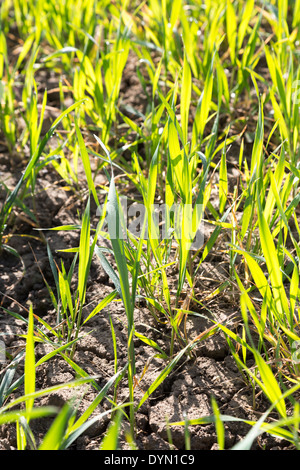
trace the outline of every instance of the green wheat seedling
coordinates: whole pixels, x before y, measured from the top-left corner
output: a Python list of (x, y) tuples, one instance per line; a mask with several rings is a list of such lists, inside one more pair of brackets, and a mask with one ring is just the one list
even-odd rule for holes
[(85, 41), (85, 45), (83, 50), (74, 47), (62, 48), (44, 59), (49, 62), (54, 57), (63, 57), (69, 54), (75, 54), (80, 65), (75, 68), (72, 91), (76, 100), (86, 99), (85, 107), (81, 111), (81, 119), (85, 120), (84, 112), (86, 112), (93, 122), (95, 129), (101, 129), (101, 139), (107, 146), (110, 131), (112, 126), (116, 119), (116, 106), (118, 101), (123, 71), (126, 64), (129, 51), (129, 29), (126, 27), (122, 29), (122, 20), (120, 18), (117, 30), (117, 39), (112, 41), (109, 37), (105, 39), (105, 48), (104, 53), (100, 51), (99, 44), (93, 39), (93, 43), (97, 51), (96, 57), (93, 61), (89, 58), (88, 51), (88, 46), (91, 36)]
[(266, 48), (265, 52), (269, 70), (272, 81), (272, 86), (270, 90), (270, 96), (274, 111), (274, 116), (278, 123), (281, 137), (292, 164), (296, 166), (299, 152), (299, 135), (298, 131), (299, 115), (298, 109), (299, 99), (299, 72), (298, 63), (296, 63), (291, 52), (289, 56), (289, 61), (287, 65), (287, 78), (284, 78), (279, 65), (279, 59)]
[[(24, 2), (17, 0), (5, 2), (6, 9), (13, 7), (15, 21), (21, 38), (25, 38), (34, 31), (36, 41), (39, 42), (42, 38), (46, 38), (47, 42), (55, 49), (61, 49), (65, 43), (75, 47), (77, 44), (78, 39), (76, 34), (77, 30), (81, 28), (93, 36), (96, 25), (96, 2), (88, 2), (85, 0), (80, 1), (80, 5), (73, 2), (68, 2), (62, 1), (59, 5), (55, 5), (50, 2), (33, 1)], [(3, 14), (6, 12), (4, 7)], [(64, 65), (68, 65), (67, 61)]]
[[(114, 180), (113, 166), (111, 164), (111, 178), (108, 197), (107, 208), (108, 230), (118, 270), (123, 303), (127, 317), (128, 339), (128, 378), (129, 400), (132, 404), (130, 406), (130, 427), (132, 438), (134, 435), (135, 422), (134, 405), (134, 386), (135, 364), (135, 355), (133, 339), (134, 337), (134, 312), (136, 292), (137, 282), (137, 277), (139, 273), (139, 265), (142, 247), (143, 238), (140, 238), (139, 244), (136, 253), (134, 263), (134, 269), (132, 272), (132, 282), (130, 287), (129, 280), (129, 276), (125, 251), (125, 243), (122, 231), (124, 227), (121, 223), (123, 215), (121, 209), (116, 190)], [(97, 139), (104, 150), (110, 161), (110, 155), (102, 142)]]
[[(146, 271), (151, 272), (159, 272), (163, 288), (161, 299), (164, 303), (164, 308), (156, 302), (153, 288), (145, 276), (143, 286), (149, 306), (154, 306), (164, 315), (171, 326), (172, 332), (170, 353), (172, 357), (175, 338), (180, 336), (178, 329), (182, 316), (178, 304), (184, 282), (188, 279), (191, 289), (193, 285), (190, 251), (197, 228), (200, 224), (205, 207), (209, 199), (210, 184), (208, 182), (208, 175), (210, 168), (209, 160), (213, 157), (217, 133), (218, 118), (216, 118), (213, 130), (213, 134), (208, 146), (208, 160), (202, 152), (196, 151), (202, 139), (210, 109), (213, 79), (212, 66), (200, 101), (197, 108), (193, 132), (192, 151), (188, 138), (188, 123), (192, 89), (191, 69), (185, 54), (182, 73), (180, 114), (182, 126), (180, 126), (176, 116), (175, 103), (177, 87), (165, 98), (158, 90), (158, 95), (167, 111), (168, 115), (168, 120), (164, 127), (160, 137), (156, 139), (149, 167), (148, 182), (144, 176), (136, 157), (134, 161), (134, 167), (137, 177), (131, 179), (136, 185), (142, 196), (147, 216), (148, 231), (147, 244), (147, 252), (152, 257), (158, 268), (151, 266), (146, 260)], [(160, 240), (160, 231), (153, 208), (155, 203), (156, 193), (155, 188), (159, 180), (160, 168), (164, 165), (163, 156), (165, 142), (167, 149), (167, 154), (166, 182), (162, 181), (163, 187), (159, 185), (167, 207), (165, 226), (165, 232), (173, 231), (173, 235), (168, 235), (165, 240)], [(169, 263), (170, 247), (173, 240), (177, 242), (179, 255), (179, 278), (176, 302), (171, 306), (169, 288), (164, 266)], [(225, 185), (219, 188), (222, 193), (222, 205), (226, 203)], [(172, 207), (174, 203), (181, 207), (177, 214), (172, 214)], [(153, 78), (153, 87), (156, 92), (156, 81), (161, 68), (157, 68), (157, 76)], [(200, 160), (203, 165), (203, 171), (197, 174), (196, 170)], [(158, 121), (156, 115), (151, 117), (157, 128)], [(225, 175), (224, 164), (221, 169)], [(150, 283), (155, 287), (155, 281)], [(200, 132), (200, 139), (196, 138)], [(172, 105), (168, 104), (171, 98)], [(174, 223), (177, 228), (174, 232)]]
[(0, 215), (0, 251), (3, 247), (3, 238), (5, 234), (5, 229), (11, 213), (15, 205), (21, 189), (30, 179), (32, 177), (32, 173), (40, 158), (49, 140), (55, 131), (55, 130), (64, 116), (73, 111), (76, 107), (80, 105), (80, 102), (72, 105), (65, 111), (56, 119), (51, 127), (32, 154), (28, 163), (24, 171), (15, 188), (11, 191), (6, 200), (3, 204), (1, 208)]
[[(239, 344), (243, 351), (242, 358), (237, 354), (233, 355), (241, 371), (249, 376), (253, 382), (254, 386), (266, 396), (271, 404), (268, 409), (257, 422), (246, 420), (243, 421), (253, 427), (245, 439), (234, 446), (233, 449), (250, 449), (255, 439), (263, 432), (268, 432), (276, 436), (279, 436), (290, 442), (298, 448), (299, 444), (299, 403), (292, 398), (294, 394), (298, 391), (300, 386), (298, 381), (291, 380), (292, 386), (287, 389), (283, 384), (279, 373), (279, 379), (276, 378), (277, 372), (273, 373), (271, 366), (267, 363), (262, 354), (255, 347), (249, 327), (249, 323), (247, 311), (253, 312), (253, 306), (249, 307), (249, 299), (245, 290), (243, 290), (241, 298), (241, 310), (248, 341), (246, 339), (246, 335), (242, 338), (231, 331), (225, 326), (221, 324), (219, 326), (228, 338), (233, 340)], [(211, 422), (215, 423), (218, 442), (220, 450), (224, 448), (224, 423), (228, 421), (235, 421), (240, 419), (221, 415), (218, 406), (214, 397), (212, 397), (212, 407), (213, 415), (197, 419), (188, 420), (188, 415), (183, 421), (170, 423), (171, 425), (179, 425), (183, 426), (192, 425), (199, 425)], [(255, 361), (255, 368), (249, 368), (246, 364), (246, 351), (252, 353)], [(269, 423), (266, 417), (275, 409), (278, 415), (278, 419)], [(292, 415), (287, 413), (287, 404), (290, 401), (294, 407)], [(257, 329), (261, 331), (261, 327), (258, 324), (258, 316), (252, 316)], [(284, 392), (281, 391), (284, 386)]]
[[(67, 360), (64, 352), (71, 344), (60, 347), (48, 338), (33, 322), (36, 317), (44, 327), (48, 325), (37, 317), (33, 312), (32, 306), (30, 306), (29, 317), (26, 322), (28, 326), (27, 330), (25, 351), (19, 354), (10, 364), (1, 382), (0, 390), (1, 394), (0, 423), (16, 423), (18, 449), (23, 450), (29, 447), (33, 450), (51, 450), (66, 449), (90, 426), (96, 421), (109, 414), (117, 411), (129, 405), (125, 403), (119, 406), (113, 406), (112, 410), (107, 411), (91, 418), (92, 413), (106, 396), (112, 385), (124, 375), (127, 365), (113, 376), (101, 390), (96, 384), (97, 396), (80, 417), (76, 420), (76, 412), (77, 408), (73, 403), (68, 403), (60, 410), (53, 406), (39, 407), (34, 406), (35, 400), (41, 397), (66, 387), (75, 387), (90, 383), (95, 386), (95, 377), (90, 377), (75, 364), (71, 364), (76, 372), (81, 378), (67, 384), (62, 384), (40, 391), (36, 391), (36, 370), (59, 353)], [(57, 415), (39, 447), (36, 443), (30, 427), (30, 420)], [(35, 359), (35, 341), (46, 341), (53, 346), (53, 351), (47, 354), (37, 361)], [(14, 383), (12, 383), (16, 365), (25, 357), (24, 368), (24, 375)], [(21, 386), (24, 383), (24, 395), (16, 399), (10, 400), (10, 394)], [(25, 403), (25, 410), (16, 410), (16, 405)], [(14, 407), (14, 411), (9, 410)]]
[[(128, 375), (129, 397), (131, 404), (130, 409), (130, 415), (131, 435), (133, 435), (134, 429), (134, 421), (135, 413), (142, 404), (155, 390), (169, 374), (180, 360), (182, 356), (192, 349), (195, 345), (189, 345), (182, 349), (170, 363), (166, 367), (157, 379), (148, 390), (136, 408), (134, 406), (134, 389), (135, 357), (133, 339), (135, 334), (142, 340), (156, 349), (159, 347), (153, 342), (151, 342), (146, 338), (135, 332), (133, 313), (134, 310), (139, 271), (139, 265), (142, 254), (143, 241), (143, 237), (140, 238), (133, 252), (129, 247), (126, 238), (124, 240), (124, 231), (126, 234), (126, 229), (121, 222), (123, 216), (115, 188), (112, 168), (112, 174), (108, 198), (107, 213), (109, 231), (110, 239), (116, 262), (119, 276), (117, 281), (114, 281), (116, 286), (119, 284), (121, 289), (122, 298), (127, 316), (128, 342)], [(128, 259), (126, 253), (128, 251), (133, 254), (133, 264), (130, 269), (132, 281), (129, 285), (129, 270)], [(97, 139), (103, 148), (109, 159), (109, 153), (101, 141)], [(155, 155), (152, 164), (153, 172), (156, 172)], [(151, 238), (149, 242), (156, 246), (157, 242)], [(166, 285), (166, 294), (169, 295), (168, 287)], [(149, 184), (149, 188), (154, 185)]]
[(100, 450), (118, 450), (119, 436), (120, 432), (120, 428), (122, 420), (122, 413), (118, 412), (115, 418), (110, 425), (110, 426), (100, 446)]
[[(89, 158), (78, 123), (77, 118), (75, 121), (75, 128), (82, 160), (88, 184), (89, 194), (80, 225), (67, 225), (55, 227), (50, 227), (49, 230), (62, 231), (73, 230), (80, 231), (80, 235), (79, 246), (64, 250), (66, 252), (74, 254), (73, 260), (68, 271), (67, 271), (62, 260), (60, 268), (54, 259), (49, 244), (47, 244), (47, 248), (49, 261), (55, 283), (56, 291), (56, 295), (41, 272), (57, 315), (56, 320), (56, 324), (53, 329), (58, 341), (64, 344), (65, 342), (73, 346), (69, 351), (70, 361), (73, 358), (77, 341), (83, 324), (91, 319), (113, 300), (117, 296), (117, 291), (107, 295), (92, 311), (84, 320), (83, 317), (83, 310), (86, 306), (86, 296), (87, 282), (91, 263), (94, 252), (97, 248), (97, 241), (103, 225), (105, 217), (105, 213), (106, 202), (104, 205), (104, 212), (95, 230), (91, 228), (90, 200), (92, 196), (98, 206), (99, 202), (93, 179)], [(74, 291), (71, 286), (76, 268), (77, 270), (77, 285)]]
[[(91, 416), (106, 396), (110, 388), (114, 383), (124, 372), (124, 370), (114, 375), (99, 392), (93, 401), (81, 415), (77, 420), (76, 417), (76, 408), (75, 403), (67, 403), (52, 425), (39, 448), (39, 450), (67, 450), (76, 440), (81, 435), (94, 423), (105, 416), (117, 413), (118, 416), (126, 414), (123, 409), (127, 407), (129, 403), (125, 403), (115, 406), (110, 410)], [(57, 435), (58, 429), (60, 429), (60, 433)]]
[[(92, 258), (97, 247), (96, 245), (101, 228), (103, 224), (103, 218), (98, 225), (93, 238), (91, 234), (90, 209), (90, 198), (88, 198), (87, 204), (82, 218), (82, 222), (80, 226), (59, 226), (50, 230), (76, 230), (80, 229), (80, 236), (79, 247), (64, 250), (65, 252), (74, 253), (74, 258), (67, 273), (63, 262), (62, 261), (60, 269), (54, 259), (50, 248), (48, 244), (48, 256), (56, 287), (56, 297), (48, 282), (44, 279), (51, 299), (57, 313), (56, 324), (54, 330), (59, 342), (66, 342), (72, 344), (70, 351), (70, 360), (73, 356), (75, 351), (75, 342), (77, 342), (83, 324), (87, 322), (97, 314), (111, 302), (117, 296), (117, 290), (106, 296), (91, 312), (84, 320), (83, 317), (83, 310), (86, 305), (85, 300), (86, 296), (87, 282)], [(78, 275), (77, 287), (74, 292), (71, 286), (73, 279), (76, 266)]]
[[(299, 275), (299, 267), (292, 256), (285, 248), (286, 254), (288, 254), (293, 264), (292, 275), (289, 279), (290, 284), (289, 293), (290, 298), (288, 298), (285, 287), (283, 283), (284, 279), (283, 272), (280, 266), (279, 258), (271, 233), (262, 212), (259, 215), (259, 226), (263, 253), (268, 272), (268, 279), (256, 260), (248, 253), (241, 251), (237, 251), (243, 255), (256, 286), (258, 287), (264, 303), (261, 313), (257, 312), (250, 298), (246, 295), (248, 308), (253, 320), (260, 335), (261, 344), (264, 344), (264, 336), (275, 348), (278, 343), (283, 358), (292, 356), (291, 348), (294, 341), (299, 341), (299, 336), (297, 324), (296, 303), (299, 296), (299, 289), (298, 285)], [(298, 377), (299, 373), (298, 365), (292, 363), (288, 368), (293, 370), (292, 375)], [(243, 290), (241, 281), (238, 278), (238, 284)], [(281, 330), (284, 334), (279, 334)]]
[(1, 129), (5, 136), (9, 150), (11, 153), (16, 141), (17, 135), (15, 118), (11, 118), (14, 116), (14, 100), (15, 98), (13, 85), (15, 80), (15, 71), (11, 71), (9, 67), (9, 62), (7, 48), (7, 44), (4, 32), (0, 30), (0, 117)]

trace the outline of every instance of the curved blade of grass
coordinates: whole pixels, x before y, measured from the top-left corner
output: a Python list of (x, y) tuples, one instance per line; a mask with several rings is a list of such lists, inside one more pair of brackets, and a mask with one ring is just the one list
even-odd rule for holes
[(168, 357), (166, 354), (159, 346), (156, 342), (139, 333), (135, 331), (135, 336), (148, 345), (160, 352), (162, 358), (166, 359), (167, 361)]
[(233, 447), (231, 450), (250, 450), (252, 446), (255, 439), (263, 432), (261, 428), (265, 420), (270, 412), (270, 410), (267, 410), (254, 425), (247, 434), (245, 438), (240, 441), (235, 445)]
[(7, 396), (7, 392), (11, 384), (14, 377), (16, 371), (16, 367), (10, 367), (5, 373), (3, 377), (2, 378), (0, 385), (0, 407), (2, 406), (5, 401)]
[(29, 412), (25, 410), (16, 411), (12, 411), (4, 413), (0, 413), (0, 425), (16, 422), (22, 417), (25, 417), (28, 421), (32, 419), (42, 418), (43, 417), (50, 416), (57, 413), (58, 409), (52, 406), (47, 406), (43, 407), (34, 408)]
[(95, 253), (98, 257), (104, 270), (109, 277), (113, 282), (116, 289), (121, 298), (122, 298), (122, 291), (119, 277), (107, 259), (104, 253), (104, 252), (108, 250), (105, 248), (101, 248), (96, 245), (95, 248)]
[(247, 0), (244, 9), (240, 25), (238, 31), (238, 49), (242, 49), (243, 40), (245, 36), (246, 32), (252, 13), (253, 13), (255, 0)]
[[(271, 172), (270, 176), (276, 181), (277, 188), (281, 186), (284, 175), (285, 167), (285, 156), (284, 147), (282, 147), (280, 154), (279, 162), (278, 163), (275, 170), (274, 175)], [(276, 201), (275, 196), (273, 191), (269, 191), (264, 210), (264, 215), (268, 224), (269, 224), (271, 219), (274, 207)]]
[(127, 364), (124, 368), (115, 374), (114, 374), (100, 391), (94, 400), (76, 422), (73, 424), (68, 433), (68, 437), (62, 447), (62, 448), (66, 448), (70, 444), (70, 440), (72, 440), (75, 432), (77, 432), (84, 425), (100, 403), (105, 397), (107, 393), (110, 388), (119, 378), (123, 376), (127, 368)]
[(234, 272), (239, 288), (241, 292), (241, 295), (244, 300), (251, 315), (253, 321), (262, 340), (263, 336), (264, 330), (264, 322), (260, 319), (256, 312), (255, 308), (252, 302), (250, 297), (244, 287), (242, 282), (239, 277), (235, 269)]
[(282, 399), (282, 393), (280, 388), (269, 366), (258, 352), (254, 350), (254, 354), (255, 360), (259, 370), (263, 384), (263, 389), (266, 395), (272, 403), (276, 402), (276, 408), (279, 413), (281, 417), (286, 418), (286, 408), (284, 399)]
[(190, 344), (183, 348), (175, 357), (163, 370), (150, 386), (138, 404), (136, 408), (136, 412), (149, 397), (159, 386), (172, 371), (177, 364), (184, 355), (185, 354), (189, 351), (190, 351), (195, 347), (196, 343), (192, 344)]
[(116, 298), (118, 292), (116, 291), (118, 290), (114, 290), (114, 291), (107, 295), (88, 316), (85, 320), (84, 319), (83, 325), (87, 322), (92, 318)]
[(91, 426), (96, 422), (100, 420), (106, 416), (120, 409), (130, 405), (130, 403), (126, 403), (107, 411), (101, 413), (95, 416), (89, 420), (85, 422), (68, 437), (63, 443), (60, 447), (60, 450), (65, 450), (69, 448), (71, 444)]
[(27, 395), (24, 395), (15, 399), (8, 403), (0, 409), (0, 413), (4, 413), (7, 410), (21, 403), (25, 402), (30, 401), (43, 396), (64, 388), (72, 388), (84, 385), (84, 384), (89, 383), (95, 380), (98, 376), (93, 377), (89, 376), (82, 378), (76, 380), (46, 388)]
[(287, 418), (286, 407), (284, 397), (279, 386), (277, 381), (270, 367), (264, 360), (257, 350), (251, 347), (252, 352), (254, 356), (257, 367), (259, 371), (261, 380), (258, 378), (256, 373), (253, 373), (251, 369), (244, 365), (237, 355), (236, 360), (241, 366), (252, 378), (270, 401), (273, 407), (275, 407), (282, 418)]
[(73, 344), (81, 339), (80, 337), (77, 338), (55, 349), (41, 358), (40, 360), (36, 362), (36, 368), (42, 364), (46, 362), (53, 357), (73, 345)]
[(121, 224), (121, 215), (115, 186), (113, 172), (112, 175), (109, 191), (107, 209), (108, 228), (118, 270), (121, 289), (122, 293), (122, 297), (129, 323), (132, 325), (133, 319), (132, 317), (133, 311), (130, 292), (129, 281), (129, 275), (127, 266), (123, 236)]
[(263, 271), (252, 255), (247, 252), (236, 247), (233, 249), (238, 253), (242, 254), (246, 260), (248, 266), (252, 276), (253, 276), (254, 282), (260, 293), (265, 300), (268, 307), (272, 313), (273, 313), (280, 323), (282, 323), (282, 316), (279, 311), (275, 308), (273, 295), (267, 279)]
[(67, 402), (55, 419), (50, 428), (46, 434), (41, 444), (37, 450), (59, 450), (67, 427), (69, 420), (73, 413), (73, 409), (72, 409)]
[[(284, 426), (289, 425), (289, 420), (294, 422), (295, 418), (294, 416), (281, 419), (272, 423), (267, 423), (263, 422), (271, 411), (277, 406), (277, 400), (270, 407), (262, 416), (259, 420), (261, 428), (260, 432), (269, 432), (283, 438), (293, 441), (294, 437), (292, 433), (284, 429), (280, 428), (281, 424), (284, 428)], [(246, 420), (241, 418), (233, 417), (226, 415), (220, 415), (220, 419), (224, 422), (243, 422), (250, 425), (256, 427), (256, 436), (258, 435), (257, 422), (253, 421)], [(204, 424), (215, 423), (216, 418), (213, 414), (209, 416), (189, 420), (189, 425), (200, 425)], [(293, 387), (285, 392), (279, 399), (282, 400), (293, 394), (299, 390), (300, 384), (298, 384)], [(179, 422), (173, 422), (169, 424), (175, 426), (184, 426), (185, 422), (181, 421)], [(255, 434), (251, 433), (248, 439), (246, 436), (247, 442), (247, 447), (248, 447), (250, 439), (252, 440)], [(297, 420), (299, 420), (299, 416), (297, 416)], [(246, 446), (243, 450), (247, 450)], [(234, 446), (233, 449), (234, 451), (236, 446)], [(236, 445), (239, 446), (239, 443)]]
[[(82, 377), (83, 378), (87, 378), (90, 376), (84, 370), (69, 357), (67, 355), (60, 351), (61, 356), (62, 356), (67, 363), (71, 366), (78, 376)], [(91, 380), (91, 383), (96, 390), (98, 391), (100, 387), (99, 386), (95, 380)]]
[[(203, 91), (197, 105), (195, 117), (193, 125), (192, 138), (192, 149), (196, 145), (200, 137), (201, 141), (203, 138), (205, 128), (209, 114), (211, 103), (213, 87), (213, 66), (215, 55), (214, 54), (207, 74), (205, 78), (205, 82)], [(218, 112), (212, 131), (213, 136), (211, 140), (208, 145), (208, 149), (212, 149), (216, 136), (216, 127), (218, 126), (219, 114)], [(206, 154), (209, 159), (210, 154), (210, 150)]]

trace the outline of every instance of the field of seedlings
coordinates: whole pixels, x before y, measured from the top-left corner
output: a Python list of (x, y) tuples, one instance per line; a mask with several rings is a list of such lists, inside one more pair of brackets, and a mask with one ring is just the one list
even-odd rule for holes
[(0, 11), (0, 450), (158, 450), (162, 451), (233, 450), (300, 450), (300, 267), (300, 0), (1, 0)]

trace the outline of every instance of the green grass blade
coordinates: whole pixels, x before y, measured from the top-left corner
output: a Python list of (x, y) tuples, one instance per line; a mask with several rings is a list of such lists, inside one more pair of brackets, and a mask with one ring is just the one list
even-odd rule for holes
[(183, 74), (182, 81), (180, 109), (181, 113), (181, 122), (183, 137), (183, 142), (184, 146), (187, 143), (188, 131), (189, 111), (190, 107), (192, 83), (191, 78), (191, 71), (188, 62), (186, 54), (184, 55)]
[(220, 450), (224, 450), (225, 444), (225, 434), (224, 425), (220, 417), (220, 411), (215, 398), (213, 396), (211, 400), (212, 404), (212, 408), (215, 418), (215, 424), (219, 449)]
[(284, 313), (288, 315), (289, 309), (288, 303), (285, 291), (283, 284), (283, 280), (279, 262), (273, 238), (270, 231), (269, 227), (266, 221), (258, 198), (258, 217), (260, 236), (261, 243), (262, 249), (266, 262), (272, 286), (273, 294), (274, 298), (275, 306), (279, 314), (284, 315)]
[(226, 163), (226, 147), (225, 145), (222, 154), (220, 167), (219, 178), (219, 208), (220, 214), (223, 214), (227, 200), (228, 188), (227, 166)]
[(114, 291), (107, 295), (93, 310), (84, 321), (83, 324), (83, 325), (86, 323), (98, 313), (102, 310), (110, 303), (116, 298), (117, 294), (117, 290), (114, 290)]
[(29, 413), (25, 410), (19, 410), (2, 413), (0, 410), (0, 425), (16, 422), (22, 417), (24, 417), (28, 420), (40, 418), (53, 415), (57, 413), (57, 408), (52, 406), (47, 406), (43, 407), (33, 408)]
[(255, 0), (247, 0), (244, 9), (240, 25), (238, 31), (238, 47), (239, 51), (242, 48), (243, 42), (252, 13), (253, 13)]
[(284, 399), (282, 399), (282, 393), (278, 384), (272, 372), (270, 367), (264, 360), (258, 352), (254, 350), (254, 354), (255, 360), (259, 370), (262, 381), (264, 385), (264, 390), (266, 395), (269, 399), (271, 403), (277, 403), (276, 408), (282, 418), (286, 418), (287, 414), (286, 413), (286, 408)]
[(62, 443), (67, 426), (69, 420), (73, 413), (73, 411), (69, 404), (65, 404), (60, 412), (55, 419), (50, 428), (46, 434), (41, 444), (37, 450), (59, 450)]
[(95, 253), (98, 257), (104, 270), (109, 277), (113, 282), (116, 289), (121, 298), (122, 298), (122, 291), (119, 277), (107, 259), (104, 253), (104, 252), (108, 250), (105, 248), (101, 248), (96, 245), (95, 248)]
[(86, 291), (87, 278), (89, 270), (90, 254), (90, 199), (88, 200), (85, 211), (83, 217), (80, 237), (79, 254), (78, 279), (78, 291), (81, 304), (82, 305), (84, 304)]
[(235, 10), (233, 5), (231, 1), (227, 0), (226, 7), (226, 28), (228, 43), (229, 43), (230, 53), (231, 62), (234, 64), (236, 59), (236, 48), (237, 26), (237, 19)]
[(116, 414), (116, 415), (115, 419), (113, 421), (109, 426), (107, 433), (104, 438), (100, 446), (100, 450), (106, 451), (110, 450), (116, 450), (118, 449), (118, 445), (120, 432), (120, 428), (123, 415), (120, 411)]
[(88, 185), (90, 191), (93, 195), (96, 205), (99, 206), (99, 202), (92, 175), (91, 167), (89, 158), (83, 138), (78, 125), (77, 120), (75, 120), (75, 127), (80, 150), (81, 154), (82, 161), (83, 163), (86, 176)]
[(195, 346), (195, 344), (189, 345), (191, 344), (189, 344), (180, 351), (175, 357), (163, 370), (150, 386), (141, 399), (136, 408), (136, 412), (149, 397), (161, 384), (172, 371), (183, 356), (185, 354)]
[(65, 388), (72, 388), (81, 386), (87, 383), (93, 382), (97, 377), (86, 376), (88, 377), (76, 379), (72, 381), (64, 383), (65, 384), (60, 384), (37, 391), (28, 395), (24, 395), (12, 400), (1, 408), (1, 413), (3, 413), (7, 410), (24, 402), (35, 400), (35, 399), (49, 394)]
[[(24, 387), (25, 395), (34, 394), (35, 390), (35, 384), (36, 370), (35, 363), (34, 340), (34, 321), (32, 305), (30, 305), (29, 312), (29, 318), (27, 334), (26, 345), (24, 373), (25, 373)], [(29, 414), (33, 407), (34, 403), (34, 399), (32, 398), (26, 401), (26, 409)]]
[(113, 249), (118, 270), (121, 289), (122, 293), (122, 297), (129, 323), (132, 325), (133, 320), (132, 316), (133, 312), (129, 282), (129, 276), (126, 259), (124, 243), (122, 228), (121, 214), (113, 175), (112, 176), (109, 191), (107, 207), (107, 216), (110, 239)]

